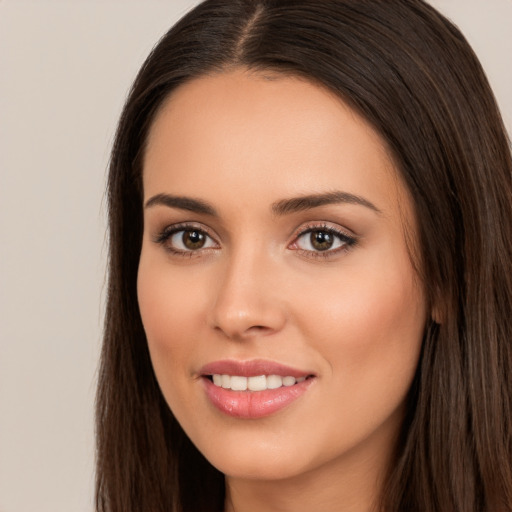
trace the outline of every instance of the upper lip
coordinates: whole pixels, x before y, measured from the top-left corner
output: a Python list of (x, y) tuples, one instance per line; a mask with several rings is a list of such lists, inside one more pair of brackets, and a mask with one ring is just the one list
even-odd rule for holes
[(291, 376), (297, 378), (312, 376), (313, 372), (302, 370), (269, 360), (258, 359), (249, 361), (235, 360), (222, 360), (209, 363), (203, 366), (200, 370), (200, 375), (212, 375), (216, 374), (236, 376), (243, 376), (247, 377), (263, 375), (270, 375)]

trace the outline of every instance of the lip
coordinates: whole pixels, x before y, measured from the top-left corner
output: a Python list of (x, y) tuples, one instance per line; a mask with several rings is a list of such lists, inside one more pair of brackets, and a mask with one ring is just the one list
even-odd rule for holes
[(258, 359), (246, 361), (226, 360), (217, 361), (207, 364), (200, 369), (199, 373), (201, 376), (217, 374), (222, 374), (242, 376), (248, 377), (262, 375), (272, 375), (291, 376), (297, 378), (314, 376), (314, 372), (302, 370), (268, 360)]
[[(287, 407), (305, 394), (315, 380), (315, 375), (311, 372), (301, 370), (282, 364), (264, 360), (241, 361), (226, 360), (210, 363), (201, 368), (200, 374), (206, 395), (212, 404), (221, 412), (232, 417), (242, 419), (257, 419), (269, 416), (278, 412)], [(297, 378), (305, 377), (306, 379), (289, 387), (285, 386), (275, 389), (269, 389), (261, 391), (235, 391), (214, 385), (208, 377), (214, 374), (225, 374), (249, 377), (261, 375), (272, 375), (291, 376)]]

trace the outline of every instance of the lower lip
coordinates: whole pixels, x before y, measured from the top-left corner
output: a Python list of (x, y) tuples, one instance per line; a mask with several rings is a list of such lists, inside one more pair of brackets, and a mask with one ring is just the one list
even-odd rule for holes
[(284, 386), (273, 390), (253, 391), (235, 391), (214, 385), (212, 381), (207, 378), (202, 378), (204, 383), (207, 396), (215, 407), (225, 414), (237, 418), (252, 419), (256, 419), (268, 416), (277, 412), (283, 409), (303, 395), (308, 389), (314, 378), (309, 378), (301, 382), (288, 387)]

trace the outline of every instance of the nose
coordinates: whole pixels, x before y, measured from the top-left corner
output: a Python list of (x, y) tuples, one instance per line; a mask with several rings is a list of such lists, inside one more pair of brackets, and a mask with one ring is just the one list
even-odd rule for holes
[(279, 270), (266, 259), (245, 253), (231, 258), (224, 263), (224, 267), (217, 284), (210, 313), (210, 324), (216, 331), (220, 332), (227, 338), (240, 341), (259, 336), (266, 336), (280, 331), (286, 322), (285, 302), (279, 291), (283, 289), (279, 286)]

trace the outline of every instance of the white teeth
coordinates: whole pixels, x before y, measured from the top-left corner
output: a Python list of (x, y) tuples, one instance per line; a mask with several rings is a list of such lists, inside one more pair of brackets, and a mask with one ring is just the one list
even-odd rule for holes
[(296, 379), (293, 377), (288, 376), (283, 378), (283, 385), (286, 386), (291, 386), (295, 384), (296, 383)]
[(266, 375), (260, 375), (262, 376), (257, 376), (249, 377), (248, 380), (248, 389), (252, 391), (261, 391), (267, 389)]
[(267, 383), (267, 388), (270, 389), (275, 389), (280, 388), (283, 384), (283, 380), (281, 376), (275, 375), (270, 375), (266, 377)]
[(233, 376), (230, 378), (231, 384), (231, 389), (233, 390), (240, 391), (244, 391), (247, 389), (248, 385), (248, 379), (247, 377), (239, 376)]
[(304, 381), (306, 377), (295, 378), (291, 376), (267, 375), (269, 376), (264, 375), (248, 377), (215, 374), (212, 375), (214, 385), (227, 389), (230, 389), (236, 391), (243, 391), (247, 390), (252, 391), (262, 391), (268, 389), (277, 389), (283, 386), (289, 387)]
[(228, 375), (222, 375), (221, 378), (222, 378), (221, 385), (223, 388), (230, 389), (231, 387), (231, 377)]

